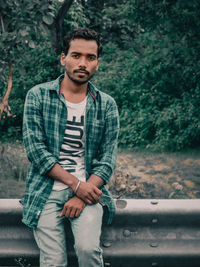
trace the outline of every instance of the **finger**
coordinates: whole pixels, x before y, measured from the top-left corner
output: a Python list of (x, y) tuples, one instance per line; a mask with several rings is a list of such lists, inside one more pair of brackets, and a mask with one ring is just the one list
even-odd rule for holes
[(96, 194), (92, 192), (91, 194), (90, 192), (89, 199), (93, 202), (91, 203), (95, 203), (99, 200), (99, 196)]
[(93, 203), (90, 198), (85, 197), (84, 202), (91, 205), (92, 203), (93, 205)]
[(73, 216), (78, 217), (79, 217), (81, 212), (83, 211), (81, 209), (77, 209), (75, 215)]
[(96, 188), (95, 187), (94, 192), (99, 196), (103, 195), (102, 194), (102, 191), (100, 189)]
[(72, 208), (68, 207), (66, 210), (65, 215), (66, 218), (69, 218), (71, 213)]
[(63, 217), (64, 216), (66, 211), (66, 207), (64, 206), (59, 216), (59, 217)]
[(69, 217), (70, 218), (74, 218), (75, 216), (76, 210), (77, 209), (73, 208), (70, 210)]
[(98, 202), (101, 195), (102, 195), (102, 191), (97, 188), (95, 189), (94, 187), (94, 191), (90, 193), (90, 194), (92, 198), (91, 200), (96, 203), (97, 202)]
[(59, 216), (59, 217), (63, 217), (64, 215), (63, 210), (62, 210)]

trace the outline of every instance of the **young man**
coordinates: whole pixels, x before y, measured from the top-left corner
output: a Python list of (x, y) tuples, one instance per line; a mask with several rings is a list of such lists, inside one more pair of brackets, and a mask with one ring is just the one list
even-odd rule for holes
[(112, 174), (116, 161), (117, 140), (119, 127), (118, 111), (115, 102), (111, 97), (95, 88), (89, 81), (93, 74), (98, 70), (100, 53), (102, 48), (99, 35), (94, 31), (87, 28), (79, 28), (68, 33), (64, 40), (64, 52), (61, 56), (61, 63), (65, 70), (65, 74), (53, 81), (35, 86), (28, 92), (24, 109), (23, 134), (26, 151), (31, 164), (28, 175), (27, 180), (25, 197), (23, 201), (23, 222), (34, 229), (34, 235), (40, 251), (40, 266), (44, 267), (57, 266), (67, 266), (67, 261), (64, 228), (66, 218), (70, 221), (75, 243), (75, 249), (80, 267), (103, 267), (102, 252), (100, 245), (100, 240), (102, 217), (110, 224), (115, 208), (113, 201), (110, 201), (110, 195), (105, 186)]

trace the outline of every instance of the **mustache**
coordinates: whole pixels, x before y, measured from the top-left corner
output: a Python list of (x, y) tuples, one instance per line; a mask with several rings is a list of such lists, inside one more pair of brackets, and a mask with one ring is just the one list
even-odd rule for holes
[(89, 72), (84, 69), (80, 68), (81, 69), (74, 70), (74, 73), (81, 73), (79, 72), (86, 73), (88, 76), (89, 74)]

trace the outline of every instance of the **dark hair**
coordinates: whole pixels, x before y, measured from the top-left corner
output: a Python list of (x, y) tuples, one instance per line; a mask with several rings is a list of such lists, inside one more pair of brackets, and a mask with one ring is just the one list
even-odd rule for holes
[(97, 56), (99, 57), (102, 51), (101, 37), (100, 36), (97, 32), (91, 29), (87, 28), (76, 28), (78, 29), (74, 29), (69, 32), (68, 32), (66, 36), (64, 36), (63, 45), (63, 49), (66, 56), (67, 54), (70, 46), (70, 42), (75, 39), (76, 39), (95, 40), (98, 46)]

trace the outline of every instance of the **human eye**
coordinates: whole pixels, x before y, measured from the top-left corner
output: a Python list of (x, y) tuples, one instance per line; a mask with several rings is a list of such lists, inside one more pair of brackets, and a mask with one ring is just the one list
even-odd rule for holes
[(90, 61), (94, 61), (96, 58), (96, 56), (94, 55), (89, 55), (88, 58)]
[(78, 54), (72, 54), (72, 58), (77, 59), (81, 56)]

